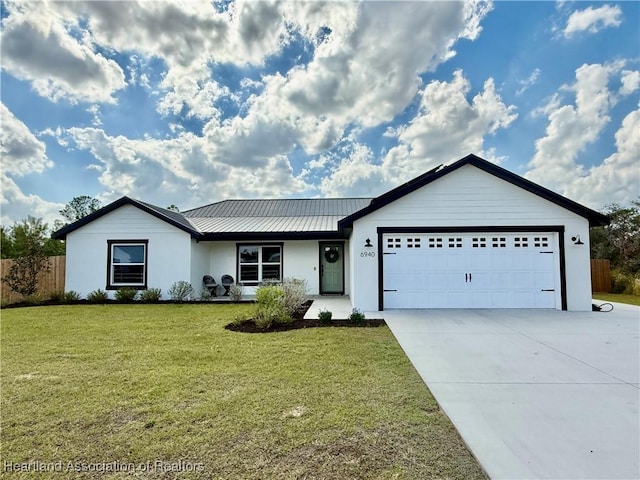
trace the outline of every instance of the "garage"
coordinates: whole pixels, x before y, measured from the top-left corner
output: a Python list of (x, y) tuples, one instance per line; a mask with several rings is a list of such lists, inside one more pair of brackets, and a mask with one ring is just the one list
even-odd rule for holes
[(354, 306), (364, 310), (460, 308), (591, 310), (591, 290), (589, 228), (608, 225), (607, 217), (485, 160), (470, 155), (450, 165), (433, 169), (375, 198), (364, 208), (340, 220), (339, 227), (349, 232), (349, 269), (352, 277), (349, 292)]
[(560, 265), (559, 233), (551, 231), (520, 231), (424, 232), (416, 231), (402, 234), (401, 229), (394, 229), (394, 233), (383, 233), (382, 238), (382, 280), (383, 304), (385, 309), (413, 308), (534, 308), (547, 309), (562, 308), (562, 288)]

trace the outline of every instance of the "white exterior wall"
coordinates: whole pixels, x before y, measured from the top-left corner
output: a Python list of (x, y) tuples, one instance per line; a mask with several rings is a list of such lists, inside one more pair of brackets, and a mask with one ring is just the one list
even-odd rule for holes
[[(191, 261), (190, 282), (194, 290), (195, 295), (199, 298), (203, 290), (203, 275), (210, 275), (209, 270), (210, 249), (208, 242), (199, 242), (193, 239), (191, 241)], [(215, 279), (220, 282), (219, 278)]]
[[(318, 295), (320, 287), (319, 280), (319, 240), (291, 240), (283, 242), (283, 277), (288, 278), (307, 279), (308, 295)], [(237, 282), (237, 244), (243, 244), (260, 245), (270, 243), (281, 243), (273, 240), (252, 241), (229, 241), (201, 242), (201, 246), (208, 243), (209, 253), (209, 273), (219, 282), (223, 274), (231, 274)], [(348, 242), (345, 242), (345, 294), (349, 294), (349, 267)], [(245, 286), (243, 291), (244, 295), (254, 295), (256, 287)]]
[(65, 287), (67, 291), (74, 290), (84, 297), (92, 291), (99, 289), (105, 290), (107, 282), (107, 259), (108, 251), (107, 240), (148, 240), (147, 263), (147, 284), (149, 288), (162, 288), (163, 298), (167, 298), (167, 292), (173, 283), (179, 280), (189, 281), (191, 277), (191, 238), (189, 234), (131, 205), (125, 205), (68, 234), (66, 240), (66, 272)]
[[(589, 227), (586, 219), (542, 198), (470, 165), (466, 165), (372, 213), (354, 222), (352, 235), (350, 241), (351, 300), (354, 306), (363, 310), (370, 311), (378, 309), (378, 243), (377, 227), (471, 227), (494, 226), (565, 226), (566, 284), (567, 310), (587, 311), (591, 309), (591, 292), (589, 240)], [(570, 239), (578, 234), (585, 245), (575, 245)], [(367, 237), (374, 244), (374, 248), (363, 248)], [(372, 251), (376, 256), (369, 256)]]

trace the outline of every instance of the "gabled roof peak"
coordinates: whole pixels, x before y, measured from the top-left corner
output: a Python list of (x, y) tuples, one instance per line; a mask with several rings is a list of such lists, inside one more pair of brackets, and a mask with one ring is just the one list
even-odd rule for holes
[(589, 220), (590, 226), (600, 226), (609, 224), (608, 217), (541, 186), (486, 160), (474, 154), (470, 154), (449, 165), (437, 167), (373, 199), (370, 205), (340, 221), (339, 225), (341, 229), (351, 227), (354, 221), (365, 216), (418, 189), (466, 165), (471, 165), (560, 206)]

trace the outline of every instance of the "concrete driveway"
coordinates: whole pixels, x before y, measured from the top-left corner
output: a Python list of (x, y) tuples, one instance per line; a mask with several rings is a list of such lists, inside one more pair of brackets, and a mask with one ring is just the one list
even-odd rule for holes
[(405, 352), (439, 403), (488, 474), (493, 479), (640, 479), (640, 367), (640, 308), (616, 303), (613, 313), (519, 310), (450, 310), (384, 311), (384, 317)]

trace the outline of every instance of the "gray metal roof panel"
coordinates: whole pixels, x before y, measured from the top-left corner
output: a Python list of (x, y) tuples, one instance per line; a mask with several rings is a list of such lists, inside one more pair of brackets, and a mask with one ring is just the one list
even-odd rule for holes
[(227, 200), (182, 212), (185, 218), (204, 217), (292, 217), (315, 216), (347, 216), (371, 204), (371, 198), (352, 198), (334, 199), (296, 199), (280, 200), (276, 199), (260, 200)]
[(166, 217), (172, 221), (181, 225), (189, 229), (196, 229), (196, 227), (192, 224), (190, 220), (180, 213), (170, 210), (145, 202), (138, 200), (136, 201), (154, 211), (160, 215)]
[(257, 233), (262, 232), (270, 233), (285, 232), (327, 232), (338, 231), (338, 221), (345, 217), (341, 215), (323, 215), (325, 216), (271, 217), (193, 217), (189, 219), (201, 233), (242, 233), (253, 232)]

